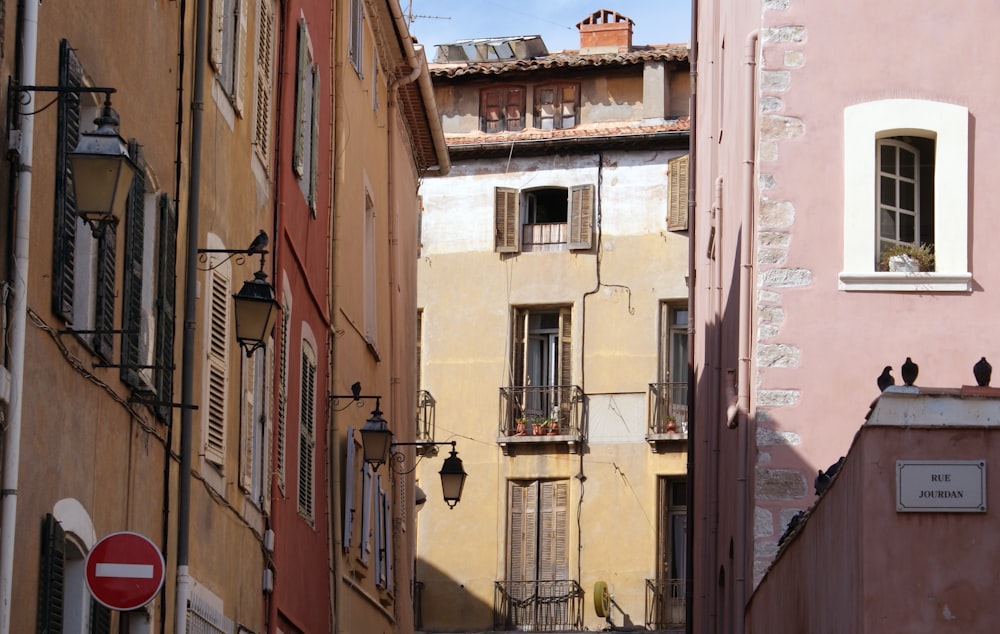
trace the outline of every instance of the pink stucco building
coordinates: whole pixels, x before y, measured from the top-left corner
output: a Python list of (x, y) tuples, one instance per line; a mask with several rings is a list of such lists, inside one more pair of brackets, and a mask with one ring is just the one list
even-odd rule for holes
[[(972, 366), (981, 356), (1000, 357), (981, 333), (990, 332), (998, 302), (992, 282), (1000, 280), (992, 241), (1000, 229), (1000, 218), (991, 210), (1000, 185), (990, 172), (996, 161), (998, 79), (982, 67), (1000, 51), (993, 29), (1000, 7), (987, 1), (946, 4), (909, 0), (821, 3), (800, 0), (753, 0), (745, 2), (694, 2), (692, 70), (697, 79), (693, 112), (691, 288), (692, 358), (696, 393), (692, 444), (695, 489), (691, 505), (695, 581), (692, 590), (693, 632), (743, 632), (746, 604), (776, 555), (778, 541), (792, 517), (815, 502), (814, 477), (846, 454), (873, 399), (880, 395), (875, 378), (888, 365), (901, 386), (900, 366), (908, 356), (921, 366), (916, 385), (972, 385)], [(882, 271), (885, 251), (907, 245), (932, 247), (935, 263), (921, 272)]]

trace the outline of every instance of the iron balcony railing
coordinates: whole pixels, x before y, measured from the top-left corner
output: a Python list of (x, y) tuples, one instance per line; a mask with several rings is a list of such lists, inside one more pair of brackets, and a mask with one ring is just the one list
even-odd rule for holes
[(583, 621), (583, 601), (584, 593), (577, 581), (567, 580), (555, 580), (551, 581), (495, 581), (494, 612), (494, 630), (541, 632), (550, 632), (582, 629)]
[(684, 631), (686, 620), (685, 584), (683, 579), (664, 579), (660, 580), (646, 579), (645, 619), (646, 630)]
[(647, 430), (648, 435), (657, 436), (675, 434), (682, 438), (686, 438), (688, 433), (687, 382), (649, 383), (648, 421)]
[[(425, 390), (419, 390), (417, 396), (416, 429), (416, 435), (415, 440), (418, 442), (434, 442), (435, 438), (435, 425), (436, 401), (429, 391)], [(417, 449), (418, 455), (422, 455), (422, 448), (418, 444)]]
[(563, 436), (570, 435), (577, 438), (581, 435), (584, 397), (583, 392), (577, 385), (528, 387), (518, 386), (500, 388), (499, 436), (504, 437), (527, 436)]

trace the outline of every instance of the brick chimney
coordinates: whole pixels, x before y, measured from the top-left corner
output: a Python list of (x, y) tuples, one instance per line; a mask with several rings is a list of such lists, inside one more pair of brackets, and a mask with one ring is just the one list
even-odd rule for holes
[(629, 18), (614, 11), (602, 9), (595, 12), (576, 25), (580, 32), (580, 54), (601, 53), (628, 52), (632, 48), (633, 21)]

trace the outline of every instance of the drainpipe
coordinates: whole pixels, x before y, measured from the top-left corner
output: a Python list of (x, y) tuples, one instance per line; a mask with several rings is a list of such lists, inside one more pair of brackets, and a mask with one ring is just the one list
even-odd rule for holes
[[(25, 348), (29, 246), (34, 120), (30, 115), (22, 118), (20, 147), (16, 157), (18, 163), (13, 185), (16, 190), (15, 227), (13, 269), (13, 300), (11, 308), (10, 349), (10, 371), (11, 379), (7, 426), (3, 448), (2, 518), (0, 522), (0, 634), (8, 634), (10, 630), (13, 565), (17, 511), (17, 498), (21, 427), (22, 423), (23, 372)], [(24, 0), (22, 17), (23, 53), (19, 81), (24, 85), (34, 85), (36, 76), (38, 12), (40, 0)], [(34, 93), (27, 92), (28, 102), (22, 110), (30, 112), (34, 109)]]
[(749, 399), (752, 349), (751, 330), (753, 291), (755, 199), (755, 171), (756, 75), (758, 34), (756, 30), (747, 35), (745, 46), (745, 86), (747, 102), (745, 110), (746, 120), (744, 124), (745, 157), (744, 162), (746, 200), (742, 208), (740, 234), (741, 256), (738, 337), (737, 416), (729, 421), (731, 427), (738, 426), (737, 516), (739, 524), (736, 536), (734, 557), (737, 564), (734, 571), (735, 593), (739, 600), (738, 615), (741, 632), (745, 614), (747, 579), (748, 570), (752, 569), (752, 559), (748, 555), (750, 522), (748, 518), (749, 492), (748, 479), (750, 440), (750, 406)]
[(197, 291), (197, 256), (199, 231), (200, 177), (206, 55), (206, 36), (208, 0), (197, 0), (195, 23), (195, 54), (193, 62), (193, 90), (191, 108), (191, 139), (186, 258), (182, 361), (181, 409), (180, 416), (180, 446), (178, 488), (178, 527), (176, 561), (176, 584), (174, 630), (176, 634), (185, 634), (187, 610), (191, 587), (188, 562), (189, 554), (191, 462), (192, 444), (192, 415), (194, 367), (197, 362), (194, 346)]
[[(688, 528), (686, 536), (685, 605), (685, 634), (692, 634), (694, 617), (694, 531), (696, 515), (696, 504), (694, 492), (694, 482), (697, 454), (698, 429), (696, 412), (697, 394), (697, 377), (695, 373), (695, 352), (692, 344), (696, 331), (695, 291), (697, 282), (695, 274), (697, 249), (693, 240), (689, 237), (688, 272), (688, 379), (687, 395), (688, 409), (689, 433), (686, 471), (687, 475), (686, 484), (686, 524)], [(697, 74), (698, 2), (691, 2), (691, 19), (689, 53), (690, 93), (689, 108), (688, 235), (692, 237), (697, 236), (696, 227), (697, 194), (696, 179), (697, 162), (696, 158), (697, 140), (696, 134), (697, 118)]]

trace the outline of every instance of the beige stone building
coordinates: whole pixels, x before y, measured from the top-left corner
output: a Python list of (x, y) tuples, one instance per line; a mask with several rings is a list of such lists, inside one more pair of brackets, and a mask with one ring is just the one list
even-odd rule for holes
[[(430, 73), (453, 166), (448, 177), (424, 179), (418, 274), (419, 386), (434, 423), (420, 430), (437, 441), (455, 441), (469, 475), (461, 503), (450, 511), (439, 499), (437, 477), (440, 461), (424, 457), (416, 473), (429, 501), (417, 516), (417, 629), (436, 631), (599, 629), (611, 623), (683, 628), (687, 416), (687, 262), (686, 211), (689, 80), (686, 45), (632, 46), (631, 19), (601, 10), (581, 22), (581, 49), (549, 53), (538, 35), (440, 44)], [(614, 602), (601, 600), (605, 587)]]

